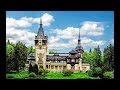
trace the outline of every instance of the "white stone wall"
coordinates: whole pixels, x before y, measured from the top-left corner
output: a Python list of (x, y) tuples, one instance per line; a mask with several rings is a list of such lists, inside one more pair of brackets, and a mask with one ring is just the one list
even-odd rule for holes
[(79, 69), (79, 64), (75, 64), (75, 70), (78, 71)]
[(35, 61), (38, 65), (38, 61), (39, 59), (37, 54), (38, 52), (38, 45), (36, 45), (35, 48)]
[(89, 69), (90, 71), (90, 64), (86, 63), (83, 63), (82, 66), (83, 69), (81, 70), (84, 72), (88, 71)]
[(80, 59), (79, 62), (79, 70), (82, 71), (82, 59)]
[(71, 65), (69, 64), (67, 64), (67, 69), (71, 69)]

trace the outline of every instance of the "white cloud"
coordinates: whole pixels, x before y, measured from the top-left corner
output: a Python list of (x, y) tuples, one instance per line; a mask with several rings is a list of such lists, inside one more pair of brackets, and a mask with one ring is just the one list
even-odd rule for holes
[(42, 18), (43, 26), (47, 26), (51, 25), (51, 24), (54, 20), (53, 16), (47, 13), (44, 14), (40, 17), (36, 18), (30, 17), (22, 17), (19, 19), (12, 18), (8, 17), (6, 19), (6, 42), (9, 38), (10, 42), (15, 43), (17, 43), (19, 41), (23, 42), (23, 43), (27, 45), (25, 46), (34, 46), (34, 42), (35, 36), (36, 34), (32, 32), (31, 33), (28, 29), (28, 27), (33, 26), (31, 25), (35, 23), (40, 24), (40, 18)]
[(55, 21), (52, 15), (51, 15), (47, 13), (46, 13), (44, 14), (43, 14), (42, 18), (43, 22), (43, 26), (48, 26), (53, 22)]
[(86, 22), (81, 23), (81, 25), (80, 29), (81, 35), (88, 36), (96, 36), (103, 35), (104, 28), (104, 24), (101, 22), (88, 21), (84, 21)]
[(110, 42), (114, 45), (114, 38), (113, 40), (112, 38)]
[[(49, 43), (50, 41), (49, 45), (49, 49), (56, 49), (57, 50), (71, 48), (75, 48), (76, 47), (78, 42), (78, 38), (76, 37), (77, 38), (68, 39), (68, 40), (67, 44), (65, 41), (64, 43), (64, 39), (59, 39), (61, 38), (57, 36), (53, 38), (53, 35), (52, 38), (50, 37), (49, 41), (50, 39)], [(101, 46), (105, 44), (106, 42), (103, 40), (93, 40), (89, 38), (85, 37), (82, 37), (81, 39), (81, 43), (84, 49), (89, 48), (93, 48), (99, 46), (97, 45)]]
[(81, 27), (80, 28), (68, 27), (64, 29), (55, 29), (53, 33), (56, 33), (57, 36), (63, 39), (72, 39), (76, 37), (78, 37), (79, 33), (79, 29), (80, 31), (80, 35), (83, 36), (97, 36), (105, 34), (104, 33), (104, 26), (102, 22), (96, 22), (90, 21), (86, 21), (82, 23), (81, 22)]
[(31, 23), (35, 23), (40, 24), (40, 18), (42, 18), (43, 27), (44, 26), (50, 26), (52, 22), (54, 22), (55, 21), (53, 16), (47, 13), (44, 14), (40, 17), (36, 18), (30, 17), (22, 17), (21, 20), (23, 20), (27, 21)]
[[(97, 47), (98, 45), (101, 46), (105, 44), (105, 41), (103, 40), (94, 40), (90, 39), (90, 37), (88, 38), (87, 36), (91, 36), (95, 37), (101, 35), (103, 35), (104, 31), (104, 26), (102, 22), (86, 21), (82, 23), (81, 22), (81, 26), (80, 28), (68, 27), (64, 29), (57, 29), (53, 30), (53, 33), (56, 35), (53, 37), (54, 36), (50, 37), (50, 41), (49, 45), (50, 49), (60, 49), (71, 48), (75, 48), (77, 46), (78, 40), (79, 31), (80, 29), (81, 43), (84, 48), (93, 47)], [(65, 41), (64, 43), (64, 40), (68, 40), (67, 44)]]
[(7, 17), (6, 20), (6, 27), (28, 27), (32, 25), (34, 23), (40, 24), (40, 18), (42, 18), (43, 26), (50, 26), (52, 22), (54, 22), (55, 21), (53, 16), (47, 13), (44, 14), (40, 17), (36, 18), (30, 17), (25, 17), (27, 16), (23, 17), (19, 18), (21, 19), (16, 19)]
[(101, 46), (105, 44), (105, 41), (104, 40), (100, 40), (96, 41), (86, 37), (82, 37), (84, 38), (81, 38), (81, 42), (84, 47), (97, 47), (98, 45)]
[(63, 49), (70, 48), (70, 45), (67, 43), (55, 42), (56, 43), (51, 43), (48, 45), (49, 49), (54, 49), (58, 50)]
[(24, 30), (12, 28), (6, 28), (6, 41), (10, 40), (10, 42), (15, 44), (16, 43), (19, 41), (20, 41), (26, 45), (27, 46), (34, 46), (34, 42), (35, 36), (36, 34), (27, 30), (23, 29)]
[(13, 18), (8, 18), (10, 17), (6, 18), (6, 27), (26, 27), (31, 26), (31, 23), (27, 21), (23, 20), (19, 19), (21, 20), (17, 20)]
[(67, 27), (68, 28), (61, 30), (63, 29), (56, 29), (55, 28), (54, 33), (56, 33), (56, 34), (59, 38), (66, 39), (71, 39), (75, 38), (78, 34), (79, 30), (79, 28)]
[[(84, 48), (89, 47), (95, 47), (99, 45), (100, 46), (105, 44), (105, 41), (102, 40), (96, 41), (89, 38), (86, 36), (96, 36), (103, 35), (104, 31), (104, 26), (102, 22), (84, 21), (86, 22), (81, 23), (81, 27), (79, 28), (72, 27), (68, 27), (64, 29), (54, 29), (53, 32), (56, 35), (54, 36), (50, 36), (49, 39), (49, 49), (55, 49), (57, 50), (69, 48), (75, 48), (77, 46), (78, 40), (79, 31), (80, 29), (81, 41), (82, 45)], [(29, 27), (34, 23), (40, 24), (40, 18), (26, 17), (21, 17), (21, 18), (17, 20), (17, 19), (7, 17), (6, 20), (6, 42), (8, 39), (13, 43), (17, 43), (19, 41), (23, 42), (27, 46), (34, 46), (35, 33), (31, 32), (27, 29), (20, 29), (22, 28)], [(51, 23), (55, 21), (52, 15), (46, 13), (41, 16), (43, 24), (43, 26), (47, 26), (51, 25)], [(67, 42), (64, 42), (64, 40), (67, 40)]]
[(59, 41), (60, 39), (60, 38), (52, 36), (50, 38), (49, 36), (49, 41), (50, 39), (49, 43), (54, 43)]

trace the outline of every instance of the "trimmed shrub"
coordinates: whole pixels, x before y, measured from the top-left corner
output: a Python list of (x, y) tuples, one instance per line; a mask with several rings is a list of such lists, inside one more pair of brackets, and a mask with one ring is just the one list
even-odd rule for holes
[(40, 76), (39, 79), (48, 79), (46, 77), (42, 76)]
[(48, 70), (44, 70), (44, 72), (46, 75), (49, 71)]
[(112, 71), (108, 71), (108, 72), (103, 73), (103, 79), (114, 79), (114, 73)]
[(38, 73), (40, 75), (45, 76), (48, 72), (48, 70), (44, 70), (43, 68), (39, 68)]
[(93, 69), (93, 76), (97, 77), (98, 76), (102, 77), (102, 73), (103, 75), (102, 70), (100, 67), (97, 67)]
[(93, 71), (92, 70), (88, 70), (87, 73), (89, 76), (93, 76)]
[(38, 66), (35, 64), (33, 67), (33, 71), (37, 76), (38, 74)]
[(43, 68), (39, 68), (38, 73), (40, 76), (43, 72), (44, 74), (44, 69)]
[(37, 64), (35, 64), (32, 66), (31, 62), (29, 65), (29, 73), (34, 72), (37, 76), (38, 72), (38, 68)]
[(32, 68), (32, 64), (30, 62), (29, 67), (29, 73), (33, 72)]
[(72, 74), (74, 72), (71, 70), (66, 69), (64, 70), (63, 71), (64, 76), (68, 76)]
[(29, 75), (30, 78), (36, 78), (38, 76), (34, 73), (32, 71)]

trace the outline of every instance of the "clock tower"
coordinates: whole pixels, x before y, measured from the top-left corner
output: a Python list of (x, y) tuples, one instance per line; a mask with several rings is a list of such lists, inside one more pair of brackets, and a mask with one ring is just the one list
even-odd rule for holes
[(45, 62), (46, 64), (46, 54), (48, 54), (48, 36), (46, 36), (44, 35), (44, 31), (42, 25), (42, 19), (40, 19), (40, 25), (37, 36), (35, 36), (35, 61), (39, 68), (39, 66), (40, 66), (44, 68), (44, 70), (46, 66)]

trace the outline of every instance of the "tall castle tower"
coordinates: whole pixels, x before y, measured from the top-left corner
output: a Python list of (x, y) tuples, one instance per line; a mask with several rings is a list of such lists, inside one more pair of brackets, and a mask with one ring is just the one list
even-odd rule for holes
[(82, 71), (82, 55), (84, 51), (84, 50), (81, 44), (80, 33), (80, 29), (79, 31), (78, 44), (75, 49), (77, 53), (77, 55), (79, 58), (79, 70)]
[(46, 54), (48, 54), (48, 36), (46, 36), (44, 35), (44, 31), (42, 25), (42, 19), (40, 19), (40, 25), (37, 36), (35, 36), (35, 61), (39, 68), (39, 66), (42, 66), (45, 70), (46, 64), (45, 66), (46, 60)]
[(84, 51), (82, 46), (81, 45), (80, 33), (80, 29), (79, 31), (78, 44), (77, 45), (74, 51), (73, 49), (71, 52), (70, 51), (68, 56), (67, 59), (67, 69), (70, 69), (76, 72), (82, 71), (82, 55)]

